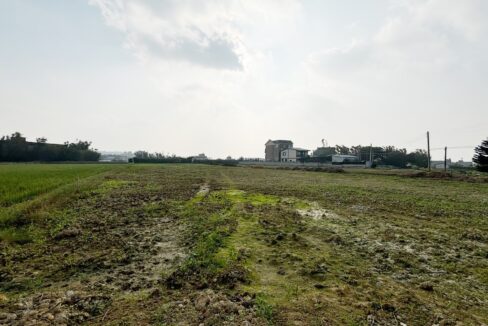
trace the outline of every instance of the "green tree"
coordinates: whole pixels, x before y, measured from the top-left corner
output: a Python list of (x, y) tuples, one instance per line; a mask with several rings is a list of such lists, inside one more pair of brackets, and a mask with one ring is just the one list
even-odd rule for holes
[(409, 163), (419, 167), (427, 167), (428, 165), (428, 158), (427, 151), (422, 149), (418, 149), (414, 152), (412, 152), (407, 155), (408, 164)]
[(349, 147), (342, 145), (336, 145), (336, 153), (342, 155), (347, 155), (351, 154), (351, 151)]
[(484, 172), (488, 172), (488, 137), (487, 139), (482, 141), (481, 145), (477, 146), (475, 149), (475, 154), (473, 158), (473, 162), (476, 163), (476, 168), (480, 171)]
[(382, 164), (389, 165), (396, 167), (402, 168), (406, 167), (406, 166), (408, 162), (407, 157), (407, 153), (406, 149), (398, 149), (393, 146), (386, 146), (384, 149), (384, 156), (381, 160)]
[(147, 151), (137, 151), (134, 153), (135, 157), (135, 158), (142, 159), (147, 159), (151, 156), (150, 155)]
[(67, 142), (63, 144), (47, 144), (47, 139), (43, 137), (36, 138), (36, 142), (29, 142), (18, 131), (9, 136), (4, 136), (0, 138), (0, 161), (15, 162), (42, 161), (98, 161), (100, 154), (95, 150), (90, 149), (91, 142), (85, 141), (79, 141), (75, 143), (71, 143)]
[(315, 151), (314, 149), (313, 156), (316, 157), (327, 157), (336, 154), (336, 148), (334, 147), (318, 147)]

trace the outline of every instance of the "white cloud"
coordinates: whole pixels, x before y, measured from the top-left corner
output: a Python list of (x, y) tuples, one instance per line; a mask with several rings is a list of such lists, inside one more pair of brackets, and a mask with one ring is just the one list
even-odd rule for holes
[(354, 40), (349, 46), (327, 49), (310, 54), (307, 61), (310, 71), (316, 71), (326, 79), (338, 83), (346, 81), (354, 84), (365, 82), (361, 75), (370, 79), (383, 78), (393, 80), (403, 73), (411, 74), (416, 73), (444, 74), (460, 68), (467, 69), (478, 69), (486, 59), (488, 55), (488, 49), (483, 37), (488, 31), (484, 16), (479, 13), (488, 8), (488, 2), (475, 0), (457, 1), (433, 0), (393, 1), (392, 13), (374, 36), (359, 40)]
[[(73, 112), (89, 111), (90, 115), (80, 115), (80, 129), (69, 131), (78, 138), (83, 131), (101, 148), (162, 150), (187, 155), (202, 151), (213, 156), (262, 155), (263, 141), (272, 138), (292, 138), (298, 146), (314, 148), (324, 137), (331, 142), (347, 144), (368, 143), (403, 145), (405, 139), (419, 138), (430, 128), (434, 142), (442, 137), (430, 127), (437, 126), (445, 133), (439, 146), (476, 144), (480, 135), (470, 131), (475, 140), (448, 131), (454, 124), (472, 125), (474, 120), (487, 120), (488, 95), (485, 89), (488, 63), (487, 34), (487, 2), (483, 0), (375, 0), (363, 5), (353, 0), (89, 0), (93, 7), (85, 8), (88, 19), (76, 10), (60, 7), (61, 19), (49, 29), (38, 29), (47, 19), (39, 9), (33, 16), (18, 16), (21, 22), (39, 33), (15, 34), (18, 24), (8, 24), (3, 34), (30, 48), (23, 54), (11, 46), (4, 47), (14, 53), (0, 69), (12, 71), (0, 75), (5, 102), (19, 113), (26, 107), (40, 107), (39, 119), (33, 119), (39, 127), (52, 124), (49, 112), (60, 119), (69, 119)], [(40, 44), (56, 62), (70, 58), (74, 64), (45, 66), (39, 59)], [(60, 38), (52, 36), (53, 32), (66, 25), (67, 16), (72, 27), (66, 34), (71, 43), (58, 44)], [(26, 121), (21, 113), (10, 114), (10, 124)], [(25, 64), (27, 57), (45, 73), (32, 74), (33, 69)], [(80, 49), (79, 56), (72, 58), (73, 48)], [(45, 83), (42, 76), (50, 76), (52, 83)], [(27, 87), (30, 93), (28, 98), (21, 96)], [(93, 130), (85, 131), (84, 125), (91, 125)], [(103, 23), (108, 27), (96, 34)], [(43, 43), (36, 40), (39, 35), (44, 36)], [(45, 6), (34, 2), (28, 6)], [(11, 82), (16, 78), (20, 81), (17, 85)]]
[(150, 61), (158, 60), (169, 61), (181, 61), (209, 68), (227, 70), (243, 70), (256, 50), (251, 48), (252, 44), (247, 44), (242, 30), (252, 22), (256, 25), (272, 25), (285, 21), (290, 18), (298, 7), (298, 2), (294, 0), (264, 2), (231, 0), (227, 1), (167, 0), (152, 3), (134, 0), (90, 0), (91, 4), (99, 8), (108, 26), (115, 28), (127, 34), (127, 45), (141, 60)]
[[(301, 8), (299, 0), (230, 0), (226, 1), (170, 0), (154, 2), (131, 0), (90, 0), (91, 4), (99, 8), (107, 25), (126, 35), (126, 48), (134, 54), (145, 71), (147, 78), (152, 80), (159, 93), (157, 103), (158, 111), (150, 113), (153, 123), (161, 125), (162, 130), (172, 131), (174, 137), (186, 144), (183, 150), (188, 153), (198, 150), (214, 156), (217, 152), (235, 155), (250, 155), (261, 152), (262, 138), (273, 136), (274, 130), (282, 129), (283, 125), (267, 127), (266, 122), (274, 119), (278, 110), (286, 117), (290, 106), (283, 98), (289, 90), (273, 77), (271, 71), (277, 68), (273, 58), (274, 47), (285, 42), (293, 31)], [(247, 141), (241, 140), (242, 146), (237, 150), (234, 141), (226, 141), (221, 135), (237, 133)], [(270, 134), (259, 132), (249, 133), (254, 129), (267, 130)], [(218, 144), (208, 149), (209, 144)]]
[(417, 26), (438, 35), (442, 35), (457, 34), (466, 39), (472, 42), (476, 42), (480, 41), (486, 31), (486, 20), (485, 18), (488, 7), (488, 2), (481, 0), (465, 0), (461, 1), (453, 0), (411, 0), (400, 2), (396, 1), (397, 5), (396, 8), (403, 11), (399, 16), (398, 22), (404, 23), (404, 29), (410, 29)]
[(156, 6), (149, 6), (139, 1), (101, 0), (92, 0), (91, 3), (99, 7), (107, 24), (127, 34), (127, 45), (140, 58), (146, 60), (153, 60), (157, 59), (173, 61), (184, 61), (203, 66), (218, 69), (242, 69), (242, 57), (244, 53), (239, 34), (232, 25), (232, 17), (226, 13), (225, 8), (214, 7), (211, 2), (206, 3), (166, 1), (160, 3)]
[[(488, 102), (488, 95), (484, 90), (484, 81), (487, 71), (488, 46), (485, 37), (488, 31), (486, 17), (488, 2), (479, 0), (408, 0), (404, 1), (392, 1), (392, 7), (382, 26), (374, 34), (353, 41), (347, 46), (323, 49), (310, 54), (306, 61), (309, 82), (316, 86), (315, 92), (323, 94), (361, 120), (361, 130), (366, 130), (370, 138), (402, 144), (405, 134), (422, 130), (434, 131), (441, 146), (456, 144), (473, 135), (472, 131), (465, 127), (462, 132), (450, 133), (450, 129), (459, 129), (459, 125), (469, 125), (474, 116), (487, 118), (485, 107)], [(387, 133), (389, 140), (382, 140)], [(468, 143), (474, 140), (463, 141)]]
[[(257, 108), (248, 104), (255, 100), (267, 101), (260, 94), (260, 86), (269, 88), (265, 92), (272, 92), (273, 82), (269, 80), (268, 70), (274, 65), (272, 53), (267, 50), (282, 39), (287, 31), (286, 25), (293, 25), (300, 10), (299, 0), (272, 0), (263, 2), (259, 0), (230, 0), (226, 1), (212, 0), (207, 1), (191, 0), (168, 0), (151, 2), (134, 0), (90, 0), (91, 4), (99, 8), (107, 25), (126, 34), (126, 47), (136, 56), (164, 97), (178, 108), (190, 107), (200, 110), (218, 107), (227, 108), (248, 106), (252, 110)], [(248, 94), (253, 92), (253, 100)]]

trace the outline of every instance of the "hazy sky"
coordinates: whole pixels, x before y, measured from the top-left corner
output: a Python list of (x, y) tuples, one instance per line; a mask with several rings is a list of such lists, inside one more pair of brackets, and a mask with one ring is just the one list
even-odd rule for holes
[[(270, 139), (291, 139), (297, 146), (314, 149), (323, 137), (331, 144), (395, 145), (412, 149), (425, 147), (425, 131), (431, 130), (432, 147), (478, 145), (488, 134), (488, 1), (484, 0), (219, 0), (147, 0), (0, 0), (0, 135), (20, 131), (30, 138), (45, 136), (51, 142), (80, 139), (93, 141), (95, 147), (102, 150), (145, 150), (188, 155), (203, 152), (212, 157), (237, 156), (264, 157), (264, 142)], [(454, 159), (470, 159), (473, 152), (470, 148), (449, 151)], [(442, 151), (433, 151), (433, 158), (441, 158)]]

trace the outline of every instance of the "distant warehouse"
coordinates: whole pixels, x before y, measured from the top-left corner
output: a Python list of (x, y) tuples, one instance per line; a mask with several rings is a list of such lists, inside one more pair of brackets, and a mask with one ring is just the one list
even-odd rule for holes
[(337, 154), (331, 156), (332, 162), (332, 164), (336, 164), (353, 163), (360, 163), (360, 161), (358, 157), (353, 155), (341, 155)]

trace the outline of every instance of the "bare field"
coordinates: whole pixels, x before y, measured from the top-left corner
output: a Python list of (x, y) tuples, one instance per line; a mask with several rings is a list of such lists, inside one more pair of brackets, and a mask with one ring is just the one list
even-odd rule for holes
[(24, 325), (75, 324), (113, 325), (269, 325), (485, 325), (488, 321), (488, 183), (375, 174), (353, 171), (334, 173), (194, 165), (159, 165), (0, 165), (0, 324)]

